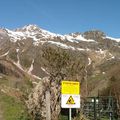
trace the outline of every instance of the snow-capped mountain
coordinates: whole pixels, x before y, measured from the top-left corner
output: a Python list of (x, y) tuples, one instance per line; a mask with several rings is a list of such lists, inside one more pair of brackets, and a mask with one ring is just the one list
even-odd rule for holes
[[(109, 39), (109, 41), (112, 40), (114, 40), (114, 42), (118, 42), (118, 43), (115, 44), (119, 44), (120, 39), (115, 39), (110, 37), (104, 36), (106, 35), (102, 36), (103, 34), (102, 32), (98, 31), (96, 31), (86, 32), (82, 34), (80, 33), (72, 33), (67, 35), (63, 35), (52, 33), (43, 29), (42, 29), (35, 25), (27, 25), (29, 26), (25, 26), (22, 28), (17, 29), (13, 31), (7, 29), (3, 30), (1, 30), (1, 34), (5, 35), (6, 33), (6, 35), (10, 40), (12, 42), (22, 41), (26, 39), (30, 39), (32, 40), (34, 45), (38, 46), (38, 45), (46, 43), (50, 43), (61, 47), (67, 49), (81, 50), (86, 49), (90, 49), (87, 46), (89, 44), (93, 45), (94, 44), (95, 46), (100, 45), (98, 44), (104, 40)], [(85, 45), (86, 44), (86, 48), (82, 45), (83, 46), (79, 47), (79, 43), (81, 43), (82, 41)], [(102, 40), (100, 41), (98, 41), (98, 37), (101, 37)], [(76, 45), (75, 47), (73, 46)], [(90, 34), (92, 35), (89, 35)], [(92, 37), (94, 38), (91, 38)]]
[(49, 73), (46, 68), (44, 68), (41, 62), (42, 61), (41, 56), (43, 47), (51, 47), (55, 49), (62, 49), (68, 51), (72, 51), (81, 55), (81, 57), (84, 53), (86, 57), (84, 60), (86, 61), (86, 65), (90, 66), (94, 61), (94, 67), (105, 62), (106, 61), (108, 61), (116, 59), (120, 60), (120, 39), (116, 39), (106, 36), (103, 32), (95, 30), (96, 31), (88, 31), (83, 33), (75, 32), (77, 33), (72, 33), (65, 35), (56, 34), (43, 29), (38, 27), (37, 25), (26, 25), (25, 27), (19, 28), (15, 30), (4, 29), (0, 29), (0, 58), (10, 59), (13, 63), (16, 66), (22, 71), (32, 75), (40, 80), (42, 76), (43, 77), (47, 76)]
[[(45, 100), (46, 102), (45, 91), (49, 89), (51, 94), (51, 105), (54, 111), (60, 109), (59, 105), (60, 101), (60, 83), (62, 79), (71, 80), (77, 80), (81, 82), (81, 96), (84, 97), (98, 95), (98, 91), (101, 91), (111, 87), (111, 81), (112, 83), (113, 93), (115, 90), (115, 95), (119, 96), (120, 87), (119, 86), (120, 74), (119, 76), (120, 70), (120, 39), (116, 39), (111, 37), (109, 37), (102, 32), (97, 30), (88, 31), (83, 33), (75, 32), (77, 33), (72, 33), (65, 35), (56, 34), (40, 28), (36, 25), (27, 25), (23, 27), (15, 30), (4, 29), (0, 28), (0, 93), (19, 99), (17, 101), (25, 99), (24, 102), (29, 110), (29, 114), (30, 112), (33, 117), (33, 113), (38, 116), (38, 110), (41, 116), (45, 109), (46, 111)], [(31, 93), (31, 89), (34, 89), (32, 95)], [(26, 103), (26, 97), (28, 101)], [(27, 98), (29, 94), (29, 99)]]
[(74, 42), (79, 43), (79, 41), (94, 42), (95, 42), (94, 40), (90, 39), (85, 39), (81, 34), (75, 35), (76, 34), (67, 35), (63, 35), (52, 33), (48, 31), (42, 29), (35, 25), (27, 25), (29, 26), (24, 26), (24, 27), (20, 29), (15, 29), (17, 30), (13, 31), (6, 29), (7, 32), (9, 37), (11, 38), (9, 39), (13, 42), (16, 42), (17, 40), (21, 40), (29, 38), (33, 39), (33, 41), (38, 43), (42, 42), (42, 39), (54, 39), (59, 37), (61, 40), (66, 40), (70, 42)]

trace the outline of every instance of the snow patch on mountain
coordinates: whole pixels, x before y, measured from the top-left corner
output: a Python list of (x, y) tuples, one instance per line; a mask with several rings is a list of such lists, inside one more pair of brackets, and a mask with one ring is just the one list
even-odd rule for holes
[(16, 42), (17, 40), (21, 40), (22, 37), (22, 39), (26, 37), (25, 36), (22, 32), (17, 32), (6, 29), (8, 33), (8, 37), (9, 35), (11, 39), (9, 39), (13, 42)]
[(28, 73), (31, 73), (34, 67), (34, 59), (33, 59), (30, 67), (28, 71)]
[(77, 48), (77, 50), (81, 51), (85, 51), (85, 49), (81, 48)]
[(41, 67), (41, 68), (45, 73), (49, 75), (49, 74), (46, 70), (45, 68)]
[(42, 45), (48, 41), (40, 41), (40, 42)]
[(18, 48), (16, 49), (17, 55), (17, 61), (16, 65), (20, 67), (18, 68), (22, 68), (20, 64), (20, 59), (18, 54), (19, 50)]
[(16, 50), (17, 54), (19, 51), (18, 47)]
[(112, 58), (106, 59), (109, 60), (115, 59), (115, 56), (110, 57)]
[(89, 51), (91, 50), (87, 48), (83, 49), (85, 48), (79, 48), (68, 45), (63, 43), (52, 41), (47, 41), (47, 42), (55, 45), (64, 49), (69, 49), (81, 51)]
[(33, 77), (37, 79), (41, 80), (41, 78), (37, 76), (32, 74)]
[(80, 48), (76, 48), (77, 50), (82, 51), (90, 51), (90, 49), (86, 48), (87, 49)]
[(0, 56), (1, 57), (3, 57), (9, 54), (9, 51), (7, 51), (7, 52)]
[(120, 42), (120, 38), (115, 38), (107, 36), (105, 37), (111, 40), (113, 40), (117, 42)]
[(75, 50), (75, 47), (73, 47), (69, 45), (64, 44), (59, 42), (52, 41), (48, 41), (48, 43), (54, 44), (61, 47), (65, 49), (70, 49)]
[(16, 62), (13, 62), (14, 64), (15, 65), (20, 69), (25, 72), (21, 65), (18, 63), (20, 63), (19, 60), (16, 64)]
[(64, 38), (64, 39), (69, 41), (70, 42), (74, 42), (79, 43), (77, 40), (73, 39), (73, 37), (69, 35), (65, 35)]
[(75, 37), (76, 40), (88, 42), (95, 42), (95, 40), (90, 39), (86, 39), (83, 37), (81, 36), (83, 35), (77, 35), (79, 36)]
[(65, 38), (66, 39), (71, 42), (74, 42), (79, 43), (80, 41), (87, 42), (97, 42), (94, 40), (90, 39), (86, 39), (81, 35), (72, 36), (70, 35), (66, 35), (64, 36)]
[(91, 58), (88, 58), (88, 67), (92, 62)]

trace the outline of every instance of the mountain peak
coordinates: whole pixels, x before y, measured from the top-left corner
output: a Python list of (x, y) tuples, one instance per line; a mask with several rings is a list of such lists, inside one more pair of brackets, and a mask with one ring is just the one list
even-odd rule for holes
[(27, 31), (31, 32), (35, 31), (39, 31), (40, 29), (37, 25), (33, 24), (28, 24), (30, 25), (25, 25), (24, 27), (16, 29), (16, 31)]
[(88, 38), (91, 39), (97, 40), (97, 39), (102, 37), (106, 37), (105, 33), (99, 30), (89, 30), (91, 31), (87, 31), (83, 33), (83, 35), (87, 40)]

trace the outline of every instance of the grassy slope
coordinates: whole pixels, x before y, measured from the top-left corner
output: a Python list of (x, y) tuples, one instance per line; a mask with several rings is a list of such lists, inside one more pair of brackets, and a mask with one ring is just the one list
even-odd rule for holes
[(1, 92), (0, 93), (0, 105), (2, 109), (2, 114), (3, 120), (29, 120), (29, 118), (25, 107), (21, 101), (16, 98), (9, 96)]
[[(26, 92), (29, 91), (32, 86), (29, 80), (27, 79), (23, 80), (19, 81), (21, 80), (15, 78), (15, 77), (6, 76), (1, 74), (0, 76), (3, 76), (0, 79), (0, 120), (30, 120), (29, 116), (28, 118), (28, 113), (23, 101), (20, 100), (20, 96), (23, 92), (26, 96)], [(18, 88), (19, 90), (19, 91), (17, 90)], [(18, 81), (20, 82), (17, 82)]]

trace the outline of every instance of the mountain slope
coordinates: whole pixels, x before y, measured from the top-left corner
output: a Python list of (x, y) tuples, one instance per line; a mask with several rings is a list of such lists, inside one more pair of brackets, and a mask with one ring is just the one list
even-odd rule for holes
[[(28, 25), (18, 29), (12, 31), (7, 29), (0, 29), (0, 59), (2, 66), (4, 66), (2, 69), (10, 68), (11, 70), (10, 71), (21, 71), (19, 74), (23, 74), (23, 76), (27, 76), (34, 78), (32, 79), (37, 79), (39, 80), (50, 75), (50, 70), (49, 65), (46, 65), (44, 58), (43, 60), (43, 55), (44, 49), (51, 48), (57, 52), (58, 51), (63, 50), (61, 51), (65, 51), (72, 56), (72, 52), (77, 59), (77, 55), (78, 56), (82, 59), (81, 62), (84, 61), (85, 64), (83, 65), (85, 69), (84, 71), (85, 71), (84, 75), (88, 77), (90, 75), (100, 73), (100, 74), (104, 73), (105, 75), (106, 71), (104, 70), (99, 68), (100, 65), (104, 66), (104, 64), (109, 65), (108, 63), (112, 63), (112, 61), (119, 61), (120, 59), (120, 43), (119, 39), (115, 39), (107, 36), (102, 32), (97, 30), (92, 31), (88, 31), (84, 33), (79, 33), (79, 32), (66, 35), (61, 35), (53, 33), (50, 32), (40, 28), (38, 26), (34, 25)], [(6, 67), (11, 65), (8, 64), (12, 64), (13, 68), (13, 70), (12, 67)], [(17, 74), (16, 72), (15, 75), (17, 75)], [(20, 75), (18, 75), (19, 76), (23, 77)]]
[[(55, 85), (54, 89), (57, 90), (56, 86), (60, 86), (60, 81), (64, 79), (73, 80), (79, 80), (81, 83), (81, 96), (85, 97), (92, 95), (97, 95), (98, 91), (101, 91), (106, 88), (109, 84), (110, 79), (115, 76), (118, 81), (119, 77), (119, 73), (120, 67), (119, 69), (120, 59), (120, 39), (115, 39), (107, 36), (102, 32), (97, 30), (84, 32), (85, 33), (71, 33), (67, 35), (63, 35), (52, 33), (43, 29), (42, 29), (35, 25), (28, 25), (21, 28), (14, 30), (0, 29), (0, 91), (5, 94), (10, 95), (7, 91), (11, 89), (13, 92), (12, 97), (16, 96), (15, 91), (17, 91), (20, 95), (21, 100), (21, 95), (27, 98), (33, 88), (37, 85), (39, 86), (38, 83), (42, 81), (47, 77), (52, 81), (51, 85), (52, 85), (51, 89)], [(38, 91), (37, 88), (35, 88), (35, 91)], [(55, 105), (55, 102), (51, 104)], [(56, 94), (54, 90), (52, 91)], [(59, 97), (59, 95), (55, 95)], [(57, 99), (53, 97), (55, 100)]]

